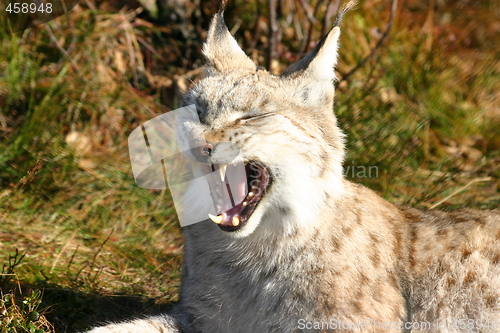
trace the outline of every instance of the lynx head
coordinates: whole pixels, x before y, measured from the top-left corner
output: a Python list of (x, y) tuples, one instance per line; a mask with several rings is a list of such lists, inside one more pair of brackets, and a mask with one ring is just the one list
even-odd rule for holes
[[(243, 237), (263, 231), (289, 233), (314, 224), (319, 209), (327, 204), (328, 200), (343, 193), (342, 164), (344, 156), (343, 135), (337, 124), (333, 111), (334, 85), (338, 43), (340, 28), (334, 27), (309, 54), (289, 67), (279, 76), (273, 75), (257, 66), (244, 53), (230, 33), (223, 20), (223, 12), (221, 11), (213, 18), (203, 50), (207, 61), (207, 75), (185, 97), (184, 104), (195, 105), (201, 122), (197, 130), (203, 132), (208, 145), (205, 152), (210, 155), (212, 163), (221, 165), (224, 172), (232, 172), (224, 165), (230, 163), (244, 163), (247, 172), (246, 185), (250, 192), (230, 211), (210, 218), (224, 231), (236, 237)], [(227, 153), (232, 144), (239, 148), (238, 157)], [(236, 223), (231, 223), (237, 217)]]

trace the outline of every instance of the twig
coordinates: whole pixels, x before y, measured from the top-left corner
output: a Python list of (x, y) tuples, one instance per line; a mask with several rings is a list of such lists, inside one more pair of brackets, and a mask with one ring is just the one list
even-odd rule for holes
[(67, 51), (60, 45), (55, 36), (49, 24), (44, 25), (49, 35), (51, 40), (56, 46), (59, 50), (70, 63), (71, 65), (81, 78), (86, 82), (88, 82), (88, 80), (84, 77), (75, 61), (71, 58), (70, 57)]
[(428, 53), (432, 50), (433, 38), (434, 19), (435, 9), (435, 0), (431, 0), (430, 3), (428, 12), (427, 17), (421, 30), (424, 32), (425, 36), (425, 49)]
[(296, 8), (295, 3), (293, 0), (289, 0), (289, 4), (292, 8), (291, 13), (294, 26), (294, 28), (297, 40), (303, 40), (304, 36), (302, 29), (301, 23), (297, 14), (297, 6)]
[(471, 185), (477, 182), (482, 182), (491, 181), (491, 177), (484, 177), (482, 178), (476, 178), (472, 180), (462, 187), (458, 189), (443, 199), (439, 201), (430, 207), (429, 209), (433, 209), (440, 205), (452, 197), (461, 192), (467, 188)]
[(314, 21), (310, 21), (308, 32), (305, 39), (303, 41), (298, 57), (301, 58), (303, 54), (309, 50), (309, 46), (311, 39), (312, 41), (312, 37), (314, 30), (315, 24), (317, 21), (315, 18), (317, 15), (319, 8), (323, 1), (319, 0), (314, 10), (312, 17)]
[(94, 255), (91, 264), (89, 268), (88, 278), (89, 282), (94, 283), (100, 273), (101, 270), (99, 268), (98, 272), (96, 272), (93, 278), (91, 278), (91, 274), (96, 262), (96, 260), (98, 256), (107, 242), (108, 242), (114, 232), (114, 229), (112, 229), (108, 236), (100, 246), (96, 253)]
[(14, 255), (10, 255), (8, 260), (8, 264), (4, 264), (1, 271), (0, 278), (0, 288), (9, 282), (11, 276), (18, 276), (13, 272), (16, 268), (21, 262), (23, 260), (27, 253), (21, 254), (17, 248), (16, 247), (16, 252)]
[(92, 10), (96, 10), (96, 8), (92, 1), (86, 0), (86, 3), (88, 7)]
[(124, 33), (127, 44), (129, 50), (130, 58), (130, 66), (132, 67), (133, 71), (132, 70), (133, 77), (134, 87), (139, 87), (139, 79), (137, 73), (136, 59), (135, 55), (139, 55), (138, 53), (134, 52), (134, 44), (132, 36), (133, 32), (133, 30), (131, 26), (129, 21), (128, 21), (125, 16), (124, 22), (123, 20)]
[(137, 39), (139, 43), (140, 43), (144, 46), (152, 53), (156, 56), (162, 61), (166, 62), (166, 59), (159, 53), (148, 43), (145, 40), (138, 36), (136, 36)]
[(317, 21), (315, 17), (315, 14), (305, 0), (299, 0), (300, 5), (301, 5), (305, 12), (309, 22), (309, 26), (307, 32), (304, 37), (302, 41), (301, 47), (297, 55), (298, 58), (302, 58), (303, 54), (307, 52), (310, 41), (311, 40), (315, 24)]
[[(67, 269), (66, 275), (68, 279), (69, 281), (70, 279), (70, 268), (74, 260), (74, 258), (79, 248), (79, 245), (77, 245), (75, 250), (71, 256), (68, 264)], [(78, 275), (80, 274), (83, 269), (84, 268), (80, 269), (75, 278), (73, 282), (76, 284), (77, 278), (78, 280)]]
[(255, 48), (260, 38), (259, 28), (259, 24), (262, 13), (261, 4), (262, 6), (262, 0), (258, 0), (257, 11), (256, 20), (255, 18), (254, 24), (252, 28), (252, 33), (251, 33), (253, 37), (248, 45), (250, 50), (256, 49)]
[(65, 2), (61, 0), (61, 3), (64, 9), (65, 15), (68, 21), (69, 27), (70, 25), (70, 30), (72, 35), (72, 39), (69, 46), (66, 50), (66, 51), (68, 54), (72, 51), (76, 44), (77, 38), (75, 31), (73, 22), (70, 16), (66, 6)]
[(277, 58), (277, 48), (279, 40), (279, 28), (277, 10), (277, 0), (268, 0), (269, 20), (268, 18), (269, 28), (269, 52), (266, 66), (268, 70), (271, 70), (271, 66), (272, 60)]
[(50, 270), (49, 273), (52, 274), (60, 259), (62, 255), (67, 249), (70, 245), (70, 244), (73, 240), (77, 232), (77, 230), (74, 230), (70, 237), (68, 238), (66, 242), (62, 248), (56, 256), (55, 260), (54, 260)]
[(322, 32), (321, 36), (325, 36), (329, 30), (332, 23), (332, 20), (335, 13), (337, 13), (340, 6), (341, 0), (330, 0), (327, 6), (325, 16), (323, 21), (323, 25)]
[(359, 62), (357, 66), (356, 66), (350, 71), (346, 74), (337, 82), (337, 86), (341, 81), (347, 81), (351, 75), (361, 68), (365, 64), (367, 60), (369, 60), (382, 45), (388, 36), (393, 24), (393, 23), (397, 8), (398, 0), (393, 0), (392, 3), (390, 15), (388, 23), (385, 31), (380, 39), (375, 46), (367, 56)]
[(278, 18), (279, 20), (283, 17), (284, 13), (285, 4), (285, 0), (278, 0)]
[(299, 0), (299, 2), (303, 8), (310, 23), (312, 24), (316, 23), (316, 19), (311, 8), (305, 0)]
[[(3, 197), (5, 193), (9, 194), (11, 195), (4, 208), (0, 212), (1, 215), (5, 214), (12, 204), (13, 200), (17, 194), (17, 193), (21, 191), (26, 184), (33, 179), (33, 178), (40, 170), (45, 164), (45, 160), (37, 159), (34, 166), (30, 168), (25, 176), (24, 176), (14, 185), (13, 190), (6, 190), (0, 197)], [(16, 252), (17, 254), (17, 249)]]

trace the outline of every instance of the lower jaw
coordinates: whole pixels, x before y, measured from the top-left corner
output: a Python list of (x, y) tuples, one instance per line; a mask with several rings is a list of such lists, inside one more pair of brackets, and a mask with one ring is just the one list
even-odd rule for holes
[[(237, 232), (245, 226), (269, 188), (272, 182), (272, 178), (268, 169), (260, 163), (256, 162), (245, 164), (247, 171), (247, 177), (252, 177), (249, 169), (252, 165), (259, 168), (259, 169), (262, 174), (258, 173), (259, 181), (260, 186), (253, 184), (253, 181), (249, 181), (250, 178), (247, 178), (247, 183), (250, 190), (242, 201), (238, 204), (227, 210), (223, 213), (217, 216), (209, 215), (210, 219), (214, 222), (219, 225), (220, 229), (226, 232)], [(255, 174), (255, 169), (251, 169), (254, 170), (254, 176)]]
[[(249, 206), (244, 207), (241, 213), (237, 213), (232, 217), (233, 221), (232, 225), (225, 223), (217, 223), (221, 230), (228, 232), (234, 232), (239, 230), (245, 226), (253, 214), (258, 205), (260, 200), (250, 204)], [(228, 214), (233, 215), (231, 210), (220, 215)]]

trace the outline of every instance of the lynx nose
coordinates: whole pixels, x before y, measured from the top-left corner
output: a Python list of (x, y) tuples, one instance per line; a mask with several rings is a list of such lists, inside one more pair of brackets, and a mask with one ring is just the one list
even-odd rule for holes
[(226, 164), (230, 163), (238, 156), (240, 151), (238, 146), (236, 144), (228, 142), (219, 142), (215, 143), (207, 142), (204, 144), (202, 144), (195, 148), (191, 149), (191, 151), (197, 161), (201, 163), (218, 164)]
[(200, 149), (200, 153), (201, 155), (206, 157), (211, 155), (214, 148), (214, 146), (210, 143), (208, 143), (204, 146), (199, 147)]
[(213, 153), (214, 149), (214, 145), (210, 143), (205, 143), (198, 146), (195, 146), (190, 150), (192, 154), (197, 161), (201, 163), (211, 163), (210, 158)]

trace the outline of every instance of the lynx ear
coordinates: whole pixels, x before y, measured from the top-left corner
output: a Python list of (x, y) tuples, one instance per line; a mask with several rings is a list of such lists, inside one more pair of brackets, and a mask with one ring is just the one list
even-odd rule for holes
[(251, 59), (245, 55), (244, 51), (240, 48), (236, 41), (231, 35), (224, 21), (222, 8), (213, 18), (209, 28), (207, 41), (203, 44), (203, 52), (207, 59), (207, 68), (209, 72), (218, 71), (225, 71), (239, 68), (251, 70), (256, 70), (257, 67)]
[(316, 79), (322, 79), (335, 80), (335, 76), (334, 67), (337, 63), (338, 47), (338, 42), (340, 34), (340, 27), (334, 27), (318, 44), (318, 45), (303, 58), (289, 66), (282, 74), (283, 77), (289, 76), (301, 72), (306, 75)]

